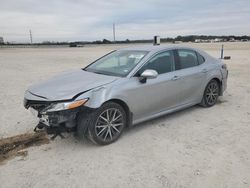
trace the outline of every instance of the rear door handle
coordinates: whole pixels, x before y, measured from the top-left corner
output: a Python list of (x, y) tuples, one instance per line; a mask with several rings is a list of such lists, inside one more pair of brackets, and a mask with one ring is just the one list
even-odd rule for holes
[(206, 69), (202, 69), (202, 73), (207, 73), (209, 71)]
[(176, 80), (180, 79), (180, 76), (175, 76), (170, 80), (176, 81)]

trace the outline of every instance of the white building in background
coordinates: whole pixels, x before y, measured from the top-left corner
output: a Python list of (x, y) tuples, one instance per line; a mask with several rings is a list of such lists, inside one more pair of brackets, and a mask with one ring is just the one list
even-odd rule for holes
[(201, 43), (203, 41), (200, 39), (195, 39), (195, 43)]
[(208, 43), (212, 41), (209, 40), (199, 39), (195, 39), (195, 43)]
[(230, 38), (229, 42), (235, 42), (236, 40), (234, 38)]
[(215, 37), (214, 42), (222, 42), (224, 40), (220, 38), (216, 38)]

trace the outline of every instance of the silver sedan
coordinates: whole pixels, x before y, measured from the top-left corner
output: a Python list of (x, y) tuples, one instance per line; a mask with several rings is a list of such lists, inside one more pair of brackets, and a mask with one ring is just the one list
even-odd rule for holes
[(75, 131), (80, 138), (87, 136), (92, 142), (102, 145), (109, 144), (117, 140), (123, 132), (124, 128), (157, 117), (198, 104), (205, 107), (210, 107), (217, 103), (218, 96), (222, 96), (227, 86), (227, 81), (228, 73), (227, 66), (221, 60), (212, 57), (202, 50), (176, 45), (160, 46), (141, 46), (123, 49), (114, 51), (100, 58), (85, 68), (59, 75), (46, 81), (30, 87), (25, 93), (24, 106), (36, 112), (39, 122), (36, 129), (46, 129), (48, 133), (52, 133), (56, 136), (65, 131)]

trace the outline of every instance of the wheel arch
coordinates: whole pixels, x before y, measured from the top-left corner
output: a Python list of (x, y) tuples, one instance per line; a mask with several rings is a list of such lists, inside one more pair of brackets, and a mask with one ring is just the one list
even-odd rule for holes
[(126, 126), (130, 127), (132, 124), (133, 114), (130, 110), (128, 105), (127, 104), (127, 103), (120, 99), (114, 98), (112, 99), (108, 99), (110, 100), (103, 102), (105, 103), (109, 102), (113, 102), (118, 104), (125, 110), (126, 116), (126, 124), (127, 122)]
[(222, 82), (218, 77), (214, 77), (210, 79), (207, 84), (213, 80), (214, 80), (218, 83), (219, 87), (219, 96), (223, 95), (222, 94)]

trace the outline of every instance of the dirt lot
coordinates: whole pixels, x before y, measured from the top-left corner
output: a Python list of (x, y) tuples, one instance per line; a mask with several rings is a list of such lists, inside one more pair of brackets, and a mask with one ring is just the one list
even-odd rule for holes
[[(226, 61), (230, 71), (227, 90), (216, 106), (205, 109), (197, 106), (138, 125), (128, 131), (115, 143), (104, 147), (96, 146), (88, 142), (79, 142), (71, 135), (66, 135), (67, 139), (62, 140), (59, 138), (45, 145), (28, 148), (28, 155), (24, 157), (17, 157), (0, 166), (0, 187), (6, 188), (11, 187), (131, 187), (172, 187), (176, 188), (191, 187), (211, 187), (236, 188), (250, 187), (250, 47), (250, 43), (225, 43), (225, 55), (230, 55), (233, 59)], [(38, 82), (58, 73), (82, 67), (98, 57), (114, 49), (122, 47), (123, 46), (106, 46), (75, 48), (38, 48), (28, 49), (20, 48), (8, 49), (0, 48), (0, 138), (31, 132), (36, 123), (36, 119), (22, 105), (23, 95), (26, 88), (32, 84)], [(187, 44), (203, 49), (215, 57), (219, 57), (220, 43), (214, 44)]]

